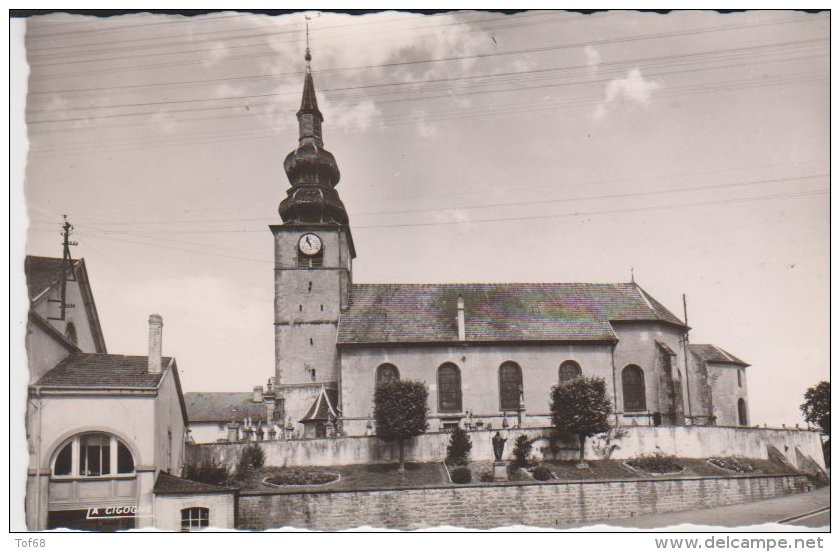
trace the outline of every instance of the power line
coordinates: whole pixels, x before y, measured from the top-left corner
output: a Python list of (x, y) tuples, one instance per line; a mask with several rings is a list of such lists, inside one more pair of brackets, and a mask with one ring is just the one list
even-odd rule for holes
[[(478, 204), (462, 206), (456, 205), (446, 208), (439, 207), (410, 209), (389, 209), (377, 211), (359, 212), (351, 212), (350, 216), (375, 215), (391, 215), (417, 213), (440, 212), (447, 209), (461, 210), (524, 206), (610, 199), (619, 199), (637, 197), (653, 196), (664, 194), (691, 192), (746, 186), (758, 184), (762, 185), (830, 177), (828, 173), (812, 175), (807, 175), (784, 178), (756, 180), (700, 186), (694, 186), (655, 190), (617, 193), (566, 198), (544, 199), (532, 201), (508, 201), (490, 204)], [(88, 221), (87, 224), (128, 226), (139, 225), (177, 224), (251, 222), (270, 222), (277, 219), (261, 218), (240, 218), (236, 219), (222, 218), (220, 219), (199, 219), (152, 221), (121, 221), (117, 222), (103, 221)], [(112, 231), (108, 229), (97, 228), (103, 231)]]
[[(393, 62), (346, 67), (322, 69), (317, 73), (326, 73), (340, 71), (353, 71), (365, 69), (402, 66), (472, 59), (480, 59), (499, 56), (518, 55), (529, 53), (544, 52), (575, 48), (632, 42), (644, 40), (685, 36), (714, 32), (749, 29), (773, 25), (802, 23), (816, 21), (812, 19), (793, 18), (795, 19), (743, 25), (724, 25), (699, 29), (658, 33), (645, 33), (621, 38), (563, 44), (507, 51), (446, 57), (400, 62)], [(68, 78), (121, 71), (134, 71), (166, 67), (172, 67), (202, 63), (203, 60), (185, 62), (141, 65), (131, 67), (113, 68), (102, 71), (90, 71), (78, 73), (65, 73), (47, 76), (31, 76), (30, 79), (41, 80), (47, 80), (59, 78)], [(274, 52), (263, 54), (235, 56), (230, 56), (219, 61), (234, 61), (276, 55)]]
[[(471, 81), (483, 79), (496, 79), (501, 77), (516, 78), (532, 75), (545, 75), (559, 71), (571, 71), (589, 68), (584, 65), (533, 69), (485, 74), (428, 79), (326, 88), (319, 91), (324, 94), (332, 92), (348, 92), (393, 87), (411, 86), (453, 82), (464, 85), (475, 85)], [(622, 60), (603, 63), (601, 66), (619, 73), (625, 65), (643, 62), (673, 61), (734, 52), (745, 52), (769, 48), (776, 48), (788, 46), (803, 46), (827, 41), (825, 39), (803, 40), (735, 48), (728, 48), (695, 53)], [(297, 95), (299, 90), (292, 90), (285, 92), (279, 92), (263, 94), (230, 96), (211, 98), (199, 98), (105, 105), (98, 105), (50, 109), (28, 109), (27, 113), (44, 113), (55, 111), (125, 108), (198, 102), (250, 99)], [(604, 82), (603, 78), (589, 82)], [(372, 94), (366, 91), (366, 98)], [(753, 55), (770, 55), (759, 53)]]

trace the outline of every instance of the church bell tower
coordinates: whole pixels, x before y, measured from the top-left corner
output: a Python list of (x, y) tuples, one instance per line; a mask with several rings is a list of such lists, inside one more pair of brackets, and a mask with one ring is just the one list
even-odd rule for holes
[(310, 65), (311, 55), (307, 44), (305, 59), (306, 67), (301, 105), (297, 113), (299, 128), (299, 145), (285, 157), (284, 168), (291, 185), (279, 206), (282, 223), (269, 226), (274, 237), (275, 257), (275, 298), (274, 305), (276, 394), (283, 402), (283, 424), (289, 424), (303, 435), (304, 427), (301, 421), (324, 390), (329, 397), (337, 397), (339, 386), (339, 362), (336, 344), (339, 314), (349, 304), (352, 267), (352, 260), (355, 256), (346, 210), (335, 188), (339, 181), (340, 173), (334, 156), (324, 148), (322, 130), (323, 116), (318, 107)]

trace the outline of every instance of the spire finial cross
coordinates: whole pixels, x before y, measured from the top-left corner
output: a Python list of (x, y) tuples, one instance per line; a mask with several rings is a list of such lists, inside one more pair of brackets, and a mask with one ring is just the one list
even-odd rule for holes
[(630, 269), (631, 275), (631, 282), (634, 283), (635, 283), (634, 274), (634, 269), (631, 265)]

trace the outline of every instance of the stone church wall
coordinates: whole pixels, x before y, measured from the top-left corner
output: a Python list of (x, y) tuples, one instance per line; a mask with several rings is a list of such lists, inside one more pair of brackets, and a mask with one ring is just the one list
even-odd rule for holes
[[(795, 449), (824, 467), (820, 435), (814, 431), (791, 429), (691, 426), (626, 426), (627, 435), (617, 442), (619, 446), (611, 456), (616, 459), (626, 459), (660, 450), (665, 453), (688, 458), (706, 458), (712, 456), (738, 455), (755, 458), (767, 458), (767, 445), (773, 445), (795, 466), (799, 466)], [(268, 466), (322, 466), (396, 462), (398, 458), (397, 444), (386, 443), (375, 437), (350, 437), (261, 442)], [(534, 439), (534, 455), (563, 459), (577, 459), (577, 451), (573, 443), (558, 443), (556, 452), (552, 452), (548, 428), (528, 428), (523, 430), (511, 429), (501, 431), (508, 440), (505, 450), (506, 459), (511, 457), (513, 442), (522, 432)], [(443, 461), (450, 434), (444, 433), (429, 433), (412, 439), (406, 446), (406, 460), (419, 462)], [(234, 467), (245, 444), (231, 443), (188, 445), (188, 462), (195, 463), (212, 459)], [(493, 459), (490, 438), (496, 431), (470, 431), (473, 446), (471, 454), (473, 459)], [(585, 455), (588, 459), (598, 459), (593, 439), (588, 439)]]
[(415, 529), (445, 526), (480, 528), (519, 525), (548, 528), (561, 528), (573, 523), (600, 522), (648, 514), (656, 514), (722, 506), (790, 494), (808, 489), (808, 480), (803, 476), (738, 476), (721, 478), (665, 479), (649, 481), (563, 482), (534, 484), (485, 484), (467, 487), (441, 487), (333, 492), (326, 491), (264, 494), (242, 493), (239, 498), (238, 529), (264, 529), (286, 527), (332, 530), (363, 526), (379, 528)]
[[(503, 412), (500, 408), (498, 367), (505, 361), (514, 361), (521, 367), (523, 379), (524, 413), (523, 426), (543, 426), (549, 422), (550, 388), (557, 383), (560, 364), (567, 360), (577, 361), (584, 376), (597, 376), (606, 379), (609, 397), (613, 398), (611, 351), (610, 344), (521, 345), (467, 346), (387, 347), (345, 348), (341, 354), (341, 401), (345, 432), (350, 435), (361, 435), (365, 433), (367, 421), (373, 410), (373, 394), (377, 367), (384, 363), (391, 363), (398, 368), (401, 379), (425, 381), (429, 389), (430, 427), (432, 431), (440, 429), (441, 419), (451, 416), (462, 416), (468, 410), (472, 412), (473, 419), (492, 423), (494, 428), (501, 428)], [(447, 361), (457, 365), (461, 372), (462, 409), (460, 413), (438, 412), (437, 368)], [(507, 411), (508, 422), (515, 422), (515, 412)]]

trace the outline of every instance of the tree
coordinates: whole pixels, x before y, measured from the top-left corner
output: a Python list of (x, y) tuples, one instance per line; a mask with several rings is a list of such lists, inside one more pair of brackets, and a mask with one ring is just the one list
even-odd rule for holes
[(605, 379), (596, 377), (578, 377), (554, 386), (551, 392), (551, 406), (552, 424), (559, 433), (577, 435), (580, 447), (580, 465), (584, 462), (584, 447), (586, 438), (610, 430), (609, 416), (612, 412), (612, 406), (607, 396)]
[(471, 439), (468, 433), (460, 427), (456, 427), (450, 436), (450, 440), (447, 449), (446, 463), (449, 465), (464, 465), (468, 464), (470, 451), (472, 446)]
[(426, 419), (429, 411), (427, 406), (428, 390), (423, 382), (393, 379), (381, 382), (377, 384), (374, 395), (374, 414), (377, 436), (388, 442), (397, 441), (399, 449), (399, 472), (405, 472), (404, 449), (406, 440), (425, 432), (427, 425)]
[(826, 435), (830, 435), (830, 383), (826, 381), (821, 381), (815, 386), (808, 389), (804, 395), (805, 401), (800, 407), (806, 421), (819, 426), (822, 432)]
[(800, 407), (806, 421), (819, 426), (822, 433), (828, 437), (823, 446), (823, 451), (826, 458), (826, 463), (830, 464), (830, 383), (827, 381), (821, 381), (815, 386), (808, 389), (804, 395), (805, 401)]
[(526, 467), (532, 450), (532, 443), (527, 435), (523, 434), (517, 438), (514, 444), (513, 454), (515, 459), (514, 463), (517, 467), (522, 468)]

